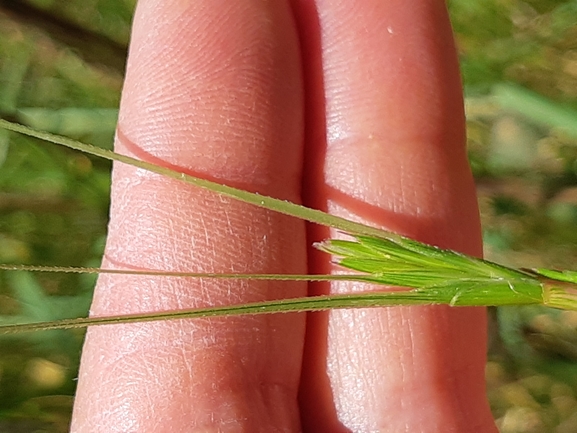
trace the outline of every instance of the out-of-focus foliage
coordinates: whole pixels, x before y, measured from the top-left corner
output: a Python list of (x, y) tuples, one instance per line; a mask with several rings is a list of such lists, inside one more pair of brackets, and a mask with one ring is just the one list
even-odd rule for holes
[[(487, 257), (510, 266), (527, 267), (577, 268), (577, 152), (577, 1), (452, 0), (450, 6), (460, 54), (465, 86), (470, 158), (477, 181)], [(532, 307), (528, 308), (511, 307), (492, 311), (491, 349), (487, 371), (488, 394), (495, 417), (502, 432), (577, 432), (577, 314)]]
[[(9, 119), (104, 146), (111, 146), (115, 125), (134, 0), (49, 0), (25, 1), (0, 1), (0, 116)], [(37, 263), (47, 265), (99, 266), (108, 216), (109, 164), (97, 159), (15, 135), (0, 131), (0, 263)], [(58, 332), (0, 339), (0, 432), (67, 432), (68, 428), (83, 332)], [(85, 316), (90, 302), (94, 278), (86, 276), (1, 273), (0, 281), (0, 320), (38, 320)]]
[[(464, 74), (470, 157), (477, 181), (488, 258), (510, 265), (577, 268), (577, 139), (577, 1), (548, 0), (448, 0)], [(134, 0), (0, 0), (0, 117), (105, 146), (111, 146)], [(0, 262), (82, 266), (98, 265), (102, 251), (108, 207), (108, 163), (26, 138), (0, 132)], [(577, 317), (575, 313), (513, 307), (492, 312), (491, 352), (487, 370), (488, 395), (501, 432), (577, 432)], [(67, 432), (82, 335), (72, 331), (0, 339), (0, 431)], [(0, 315), (33, 320), (82, 315), (90, 299), (92, 280), (86, 276), (0, 275)]]

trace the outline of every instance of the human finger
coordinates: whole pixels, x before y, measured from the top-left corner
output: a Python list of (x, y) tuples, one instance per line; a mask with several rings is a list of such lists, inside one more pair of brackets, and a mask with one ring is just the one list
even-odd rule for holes
[[(287, 2), (209, 0), (192, 2), (141, 0), (136, 13), (116, 140), (117, 150), (145, 160), (246, 189), (294, 201), (299, 201), (302, 134), (302, 94), (297, 37)], [(299, 430), (296, 396), (300, 370), (304, 328), (303, 314), (277, 315), (147, 323), (93, 328), (88, 333), (83, 355), (72, 430), (78, 432), (215, 431), (225, 429), (252, 431)], [(306, 273), (303, 222), (243, 204), (126, 166), (116, 166), (108, 243), (104, 265), (110, 267), (197, 272), (282, 273)], [(305, 287), (294, 283), (116, 277), (101, 277), (92, 306), (92, 315), (111, 315), (209, 306), (304, 295)]]
[[(322, 96), (308, 94), (310, 132), (307, 139), (308, 204), (328, 209), (332, 213), (377, 225), (429, 243), (480, 256), (481, 240), (474, 185), (466, 158), (461, 84), (451, 30), (443, 0), (356, 1), (316, 0), (318, 22), (302, 20), (309, 34), (319, 34), (316, 48), (313, 40), (305, 49), (309, 57), (303, 64), (316, 66), (305, 72), (307, 80), (321, 86)], [(484, 394), (485, 338), (485, 311), (479, 308), (421, 307), (396, 307), (379, 309), (339, 311), (315, 315), (309, 320), (301, 398), (304, 425), (307, 431), (363, 431), (492, 432), (496, 430)], [(330, 293), (368, 290), (367, 285), (356, 283), (335, 283), (330, 286)], [(322, 273), (331, 266), (325, 258), (317, 255), (312, 271)], [(304, 17), (306, 4), (299, 2)]]

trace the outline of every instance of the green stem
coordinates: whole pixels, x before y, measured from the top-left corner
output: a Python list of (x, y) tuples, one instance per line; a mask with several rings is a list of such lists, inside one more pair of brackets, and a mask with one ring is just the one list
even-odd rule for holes
[(174, 179), (236, 199), (243, 202), (315, 223), (352, 233), (379, 237), (398, 238), (396, 234), (359, 223), (353, 222), (341, 217), (330, 215), (324, 212), (286, 201), (242, 190), (232, 187), (196, 177), (164, 167), (158, 166), (154, 164), (64, 137), (32, 129), (0, 118), (0, 127), (15, 132), (64, 146), (106, 159), (120, 162)]

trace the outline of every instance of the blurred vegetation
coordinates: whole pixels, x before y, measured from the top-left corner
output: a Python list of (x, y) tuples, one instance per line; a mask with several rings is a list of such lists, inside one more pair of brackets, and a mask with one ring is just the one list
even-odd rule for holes
[[(577, 251), (577, 145), (577, 1), (454, 0), (449, 2), (460, 55), (465, 87), (470, 159), (476, 179), (483, 224), (486, 255), (489, 259), (514, 267), (576, 268)], [(577, 313), (557, 311), (534, 307), (516, 307), (491, 310), (490, 351), (487, 372), (488, 397), (500, 430), (504, 433), (577, 432)]]
[[(531, 0), (449, 0), (462, 65), (468, 121), (470, 158), (477, 181), (488, 258), (511, 266), (576, 268), (577, 248), (577, 100), (577, 1)], [(134, 0), (0, 0), (0, 117), (107, 147), (112, 141)], [(108, 163), (36, 141), (0, 132), (0, 262), (50, 265), (97, 266), (102, 253), (108, 209)], [(490, 359), (487, 368), (488, 394), (495, 417), (502, 433), (577, 432), (577, 314), (531, 307), (492, 310)], [(0, 339), (0, 432), (67, 432), (83, 333), (78, 332), (53, 332)], [(57, 276), (0, 273), (0, 320), (47, 320), (85, 315), (90, 301), (93, 279), (86, 276)]]
[[(30, 1), (0, 0), (0, 116), (12, 120), (103, 146), (111, 146), (117, 114), (134, 0), (38, 0)], [(109, 201), (109, 163), (0, 130), (0, 263), (37, 263), (47, 265), (99, 266), (105, 238)], [(83, 332), (58, 332), (0, 339), (0, 432), (67, 432), (68, 428), (83, 336)], [(86, 315), (92, 294), (93, 277), (83, 276), (4, 273), (0, 275), (0, 320), (49, 320)]]

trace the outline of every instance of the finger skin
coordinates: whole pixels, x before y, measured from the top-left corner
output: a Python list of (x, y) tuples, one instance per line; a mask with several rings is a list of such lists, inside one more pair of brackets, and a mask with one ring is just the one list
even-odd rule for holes
[[(305, 38), (305, 79), (307, 89), (316, 88), (318, 93), (308, 93), (307, 139), (307, 205), (389, 229), (426, 242), (476, 255), (482, 254), (479, 220), (473, 181), (466, 161), (463, 105), (457, 59), (444, 1), (424, 0), (354, 1), (347, 0), (316, 0), (317, 21), (310, 19), (310, 2), (298, 2), (301, 33), (319, 37)], [(316, 313), (309, 318), (300, 399), (304, 431), (319, 432), (496, 432), (485, 397), (484, 378), (486, 329), (484, 309), (438, 307), (383, 308)], [(317, 288), (317, 293), (369, 290), (361, 283), (337, 283)], [(322, 273), (331, 268), (326, 258), (316, 254), (311, 272)], [(312, 232), (314, 239), (327, 237), (325, 230)]]
[[(289, 7), (283, 2), (210, 0), (178, 1), (143, 0), (138, 4), (121, 107), (116, 146), (120, 152), (239, 187), (293, 201), (299, 201), (303, 134), (303, 99), (297, 35)], [(98, 327), (89, 330), (83, 354), (72, 432), (86, 432), (299, 431), (297, 400), (305, 322), (304, 313)], [(305, 225), (300, 221), (220, 197), (174, 181), (118, 164), (114, 169), (111, 220), (104, 266), (198, 272), (278, 273), (306, 274)], [(101, 277), (95, 295), (91, 315), (107, 315), (208, 306), (305, 295), (306, 285), (290, 283), (193, 280), (162, 278)]]
[[(305, 41), (307, 108), (307, 171), (309, 203), (387, 227), (432, 243), (480, 254), (479, 230), (471, 178), (465, 165), (460, 87), (453, 50), (446, 50), (450, 37), (442, 2), (317, 2), (319, 19), (301, 13), (310, 2), (295, 3), (300, 21), (301, 41)], [(120, 149), (149, 160), (187, 169), (234, 185), (293, 200), (298, 200), (301, 117), (300, 68), (288, 12), (281, 2), (151, 2), (139, 5), (118, 134)], [(302, 341), (302, 316), (279, 315), (272, 319), (240, 318), (91, 329), (83, 358), (73, 431), (189, 431), (299, 429), (294, 401)], [(484, 398), (484, 314), (482, 310), (410, 309), (335, 313), (313, 316), (301, 391), (301, 408), (305, 431), (494, 431)], [(135, 170), (116, 168), (111, 241), (107, 248), (108, 265), (190, 271), (303, 272), (302, 227), (288, 220), (226, 201), (227, 211), (210, 209), (224, 203), (214, 197)], [(92, 314), (113, 314), (265, 299), (286, 292), (284, 286), (186, 282), (102, 279)], [(327, 261), (317, 261), (316, 270), (327, 269)], [(366, 289), (349, 285), (333, 291)], [(290, 288), (291, 295), (303, 294), (299, 286)]]

